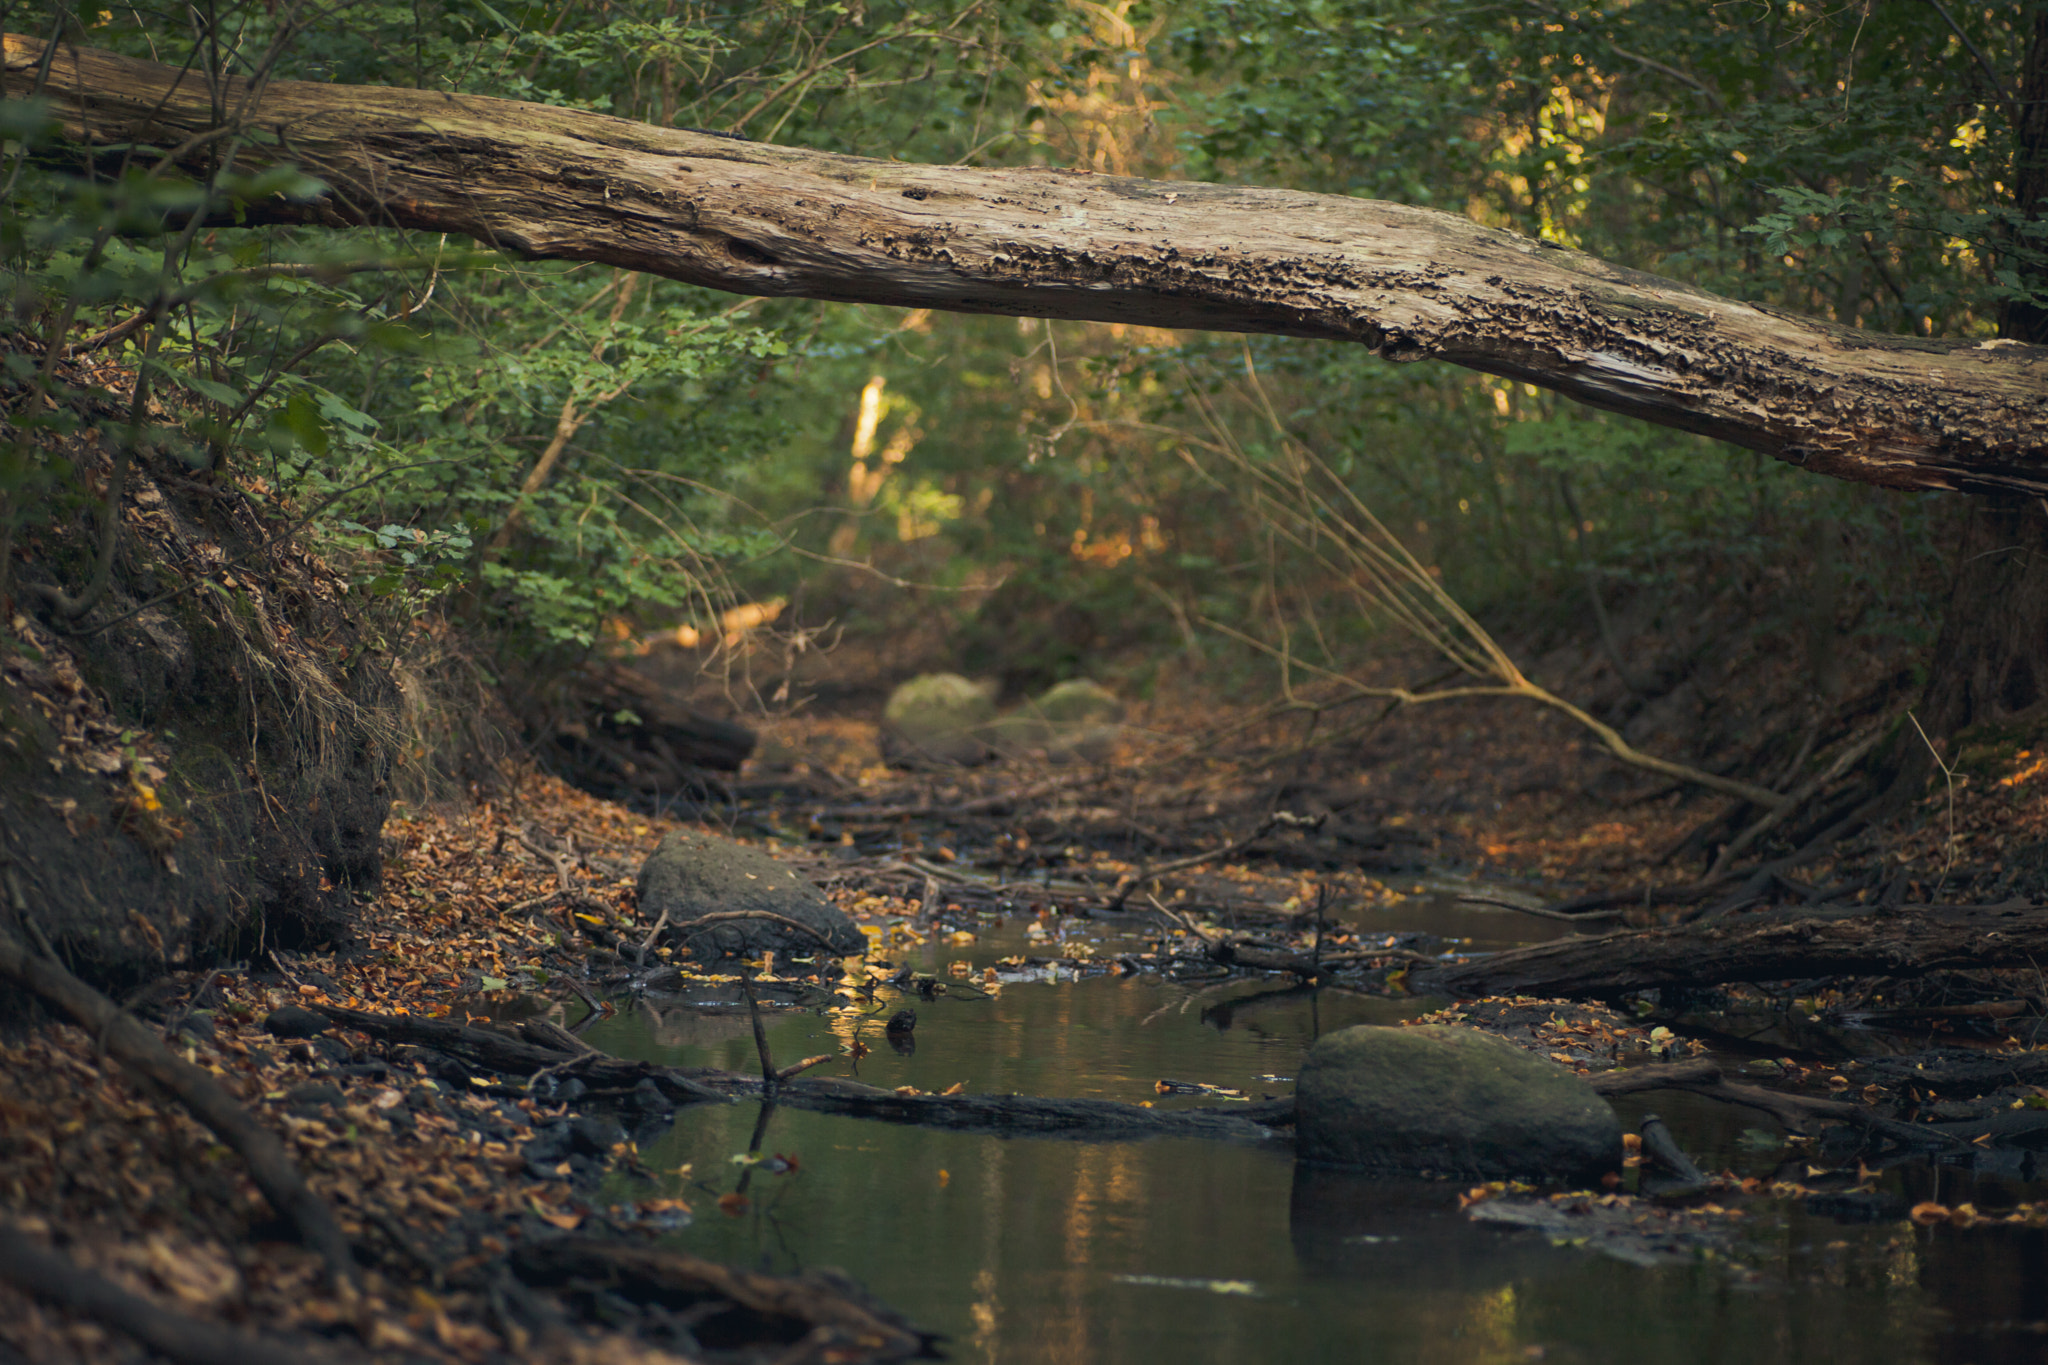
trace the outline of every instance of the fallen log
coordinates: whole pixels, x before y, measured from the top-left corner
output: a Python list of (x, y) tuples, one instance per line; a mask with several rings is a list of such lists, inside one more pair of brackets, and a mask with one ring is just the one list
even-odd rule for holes
[(1752, 924), (1734, 920), (1567, 939), (1479, 957), (1417, 975), (1412, 986), (1419, 993), (1469, 998), (1488, 995), (1609, 996), (1664, 986), (1768, 981), (1841, 975), (1910, 976), (1938, 970), (2031, 967), (2048, 956), (2048, 907), (2016, 902), (1996, 905), (1911, 908), (1834, 917), (1811, 917)]
[(699, 1083), (690, 1072), (609, 1056), (578, 1042), (576, 1050), (552, 1040), (553, 1029), (529, 1029), (525, 1039), (498, 1030), (445, 1019), (387, 1015), (316, 1003), (310, 1007), (340, 1026), (386, 1042), (404, 1043), (431, 1048), (483, 1070), (529, 1076), (575, 1064), (575, 1075), (593, 1088), (630, 1088), (651, 1077), (669, 1098), (685, 1103), (724, 1101), (726, 1093)]
[(1171, 1136), (1259, 1142), (1271, 1136), (1271, 1126), (1292, 1124), (1293, 1100), (1180, 1110), (1162, 1110), (1107, 1100), (1047, 1098), (1009, 1094), (946, 1095), (886, 1089), (839, 1078), (775, 1080), (712, 1068), (671, 1068), (551, 1045), (539, 1031), (522, 1040), (489, 1028), (413, 1016), (391, 1016), (317, 1003), (311, 1007), (340, 1025), (380, 1040), (431, 1047), (483, 1069), (526, 1076), (574, 1064), (576, 1076), (595, 1088), (630, 1088), (650, 1077), (670, 1097), (686, 1102), (763, 1097), (791, 1107), (912, 1125), (1008, 1135), (1054, 1136), (1083, 1141), (1114, 1141)]
[(1892, 488), (2048, 493), (2048, 349), (1995, 340), (1917, 338), (1860, 331), (1734, 300), (1436, 211), (1338, 196), (1030, 169), (920, 166), (820, 153), (455, 92), (248, 79), (76, 47), (8, 33), (1, 76), (9, 99), (43, 98), (79, 158), (150, 145), (194, 176), (211, 177), (230, 129), (240, 170), (290, 165), (323, 183), (321, 195), (233, 200), (219, 215), (238, 224), (280, 220), (458, 234), (525, 257), (603, 262), (737, 293), (1345, 340), (1393, 361), (1435, 358), (1550, 389), (1588, 404), (1743, 445), (1813, 472)]
[(629, 793), (675, 792), (704, 784), (707, 771), (736, 773), (755, 748), (757, 736), (748, 726), (705, 714), (673, 699), (653, 680), (622, 663), (592, 663), (551, 684), (545, 693), (521, 695), (513, 703), (540, 757), (589, 789)]
[(1676, 1063), (1626, 1068), (1585, 1077), (1594, 1090), (1606, 1097), (1655, 1089), (1679, 1089), (1769, 1114), (1791, 1133), (1806, 1133), (1814, 1120), (1850, 1123), (1913, 1150), (1951, 1150), (1965, 1145), (1965, 1140), (1937, 1126), (1905, 1123), (1849, 1101), (1795, 1094), (1726, 1080), (1718, 1063), (1708, 1057)]

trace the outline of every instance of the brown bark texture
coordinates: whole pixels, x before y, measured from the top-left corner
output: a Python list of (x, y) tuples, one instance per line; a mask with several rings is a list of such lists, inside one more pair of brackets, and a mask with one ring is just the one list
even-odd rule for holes
[[(418, 90), (276, 82), (255, 93), (238, 81), (67, 45), (54, 55), (43, 90), (69, 139), (114, 154), (135, 144), (174, 151), (184, 169), (203, 176), (234, 134), (238, 169), (293, 163), (330, 187), (313, 202), (242, 205), (245, 219), (374, 224), (465, 235), (519, 256), (603, 262), (737, 293), (1345, 340), (1392, 361), (1434, 358), (1555, 390), (1591, 405), (1723, 439), (1831, 476), (1895, 488), (2048, 494), (2048, 348), (2011, 341), (1924, 340), (1858, 331), (1734, 300), (1440, 212), (1345, 197), (1065, 172), (922, 166), (788, 148), (505, 100)], [(4, 93), (19, 98), (35, 90), (43, 43), (11, 34), (5, 38)]]
[(1759, 926), (1737, 923), (1714, 923), (1568, 939), (1489, 955), (1417, 976), (1416, 989), (1466, 998), (1496, 995), (1602, 996), (1664, 986), (1767, 981), (1840, 975), (1914, 975), (1936, 970), (2030, 967), (2048, 957), (2048, 908), (2016, 904), (1904, 910), (1829, 918), (1796, 919)]

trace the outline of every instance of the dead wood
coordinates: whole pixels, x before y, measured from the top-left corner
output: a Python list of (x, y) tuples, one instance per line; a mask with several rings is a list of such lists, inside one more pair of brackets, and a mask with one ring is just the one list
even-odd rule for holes
[[(777, 1103), (811, 1110), (920, 1126), (1018, 1136), (1056, 1137), (1080, 1141), (1124, 1141), (1154, 1137), (1195, 1137), (1234, 1141), (1260, 1141), (1272, 1136), (1269, 1127), (1293, 1123), (1294, 1099), (1179, 1110), (1160, 1110), (1108, 1100), (1047, 1098), (1016, 1095), (945, 1095), (897, 1092), (834, 1077), (779, 1085), (773, 1094)], [(759, 1086), (752, 1078), (735, 1077), (749, 1089)]]
[(1439, 957), (1403, 948), (1379, 948), (1324, 955), (1320, 950), (1306, 954), (1267, 949), (1248, 944), (1233, 935), (1211, 934), (1192, 918), (1165, 907), (1156, 898), (1148, 897), (1155, 912), (1199, 940), (1209, 961), (1231, 969), (1290, 972), (1307, 981), (1333, 976), (1340, 967), (1370, 961), (1401, 961), (1437, 966)]
[(1591, 1075), (1586, 1078), (1595, 1090), (1606, 1097), (1653, 1089), (1682, 1087), (1697, 1083), (1710, 1084), (1719, 1080), (1722, 1074), (1720, 1064), (1710, 1059), (1695, 1059), (1682, 1062), (1628, 1067)]
[(497, 1030), (444, 1019), (380, 1014), (313, 1002), (309, 1007), (333, 1020), (338, 1025), (386, 1042), (404, 1043), (433, 1048), (481, 1070), (529, 1076), (573, 1062), (577, 1064), (577, 1075), (595, 1086), (630, 1089), (650, 1076), (671, 1099), (686, 1103), (724, 1100), (723, 1092), (699, 1084), (690, 1073), (610, 1056), (575, 1040), (581, 1051), (530, 1040), (540, 1036), (531, 1030), (526, 1041)]
[(1112, 891), (1105, 908), (1111, 912), (1120, 911), (1133, 891), (1145, 882), (1171, 872), (1184, 870), (1228, 858), (1244, 851), (1279, 827), (1315, 829), (1322, 825), (1322, 817), (1301, 817), (1285, 811), (1275, 811), (1265, 817), (1258, 827), (1238, 840), (1213, 850), (1189, 855), (1149, 866), (1144, 866), (1120, 879)]
[(1718, 1063), (1710, 1059), (1693, 1059), (1685, 1062), (1627, 1068), (1586, 1077), (1595, 1090), (1606, 1097), (1662, 1088), (1680, 1089), (1769, 1114), (1790, 1132), (1805, 1133), (1814, 1121), (1839, 1121), (1857, 1126), (1914, 1150), (1948, 1150), (1964, 1145), (1966, 1140), (1932, 1126), (1904, 1123), (1880, 1114), (1871, 1108), (1841, 1100), (1800, 1095), (1726, 1080)]
[(884, 822), (902, 819), (989, 813), (1052, 795), (1087, 780), (1077, 776), (1062, 776), (1018, 788), (1012, 788), (964, 800), (945, 802), (935, 800), (886, 806), (866, 806), (855, 804), (818, 807), (808, 812), (816, 819), (846, 822)]
[(311, 1007), (341, 1025), (383, 1041), (429, 1046), (484, 1069), (527, 1076), (575, 1061), (578, 1076), (598, 1087), (629, 1089), (648, 1077), (673, 1098), (690, 1101), (771, 1095), (776, 1103), (812, 1110), (923, 1126), (1016, 1135), (1058, 1136), (1087, 1141), (1114, 1141), (1156, 1136), (1182, 1136), (1257, 1142), (1269, 1136), (1269, 1125), (1292, 1123), (1292, 1099), (1217, 1108), (1161, 1110), (1106, 1100), (1044, 1098), (1015, 1095), (940, 1095), (890, 1090), (836, 1078), (786, 1081), (785, 1075), (807, 1064), (770, 1073), (773, 1080), (710, 1068), (668, 1068), (596, 1054), (540, 1046), (493, 1030), (442, 1020), (376, 1014), (315, 1003)]
[(2048, 908), (2015, 903), (1983, 906), (1922, 907), (1831, 917), (1809, 917), (1755, 925), (1735, 920), (1567, 939), (1489, 955), (1427, 972), (1415, 982), (1415, 989), (1466, 998), (1485, 995), (1602, 996), (1664, 986), (1766, 981), (1846, 975), (1909, 976), (1945, 969), (2029, 967), (2048, 958)]
[(533, 1286), (602, 1285), (630, 1299), (659, 1303), (673, 1309), (725, 1302), (742, 1315), (835, 1334), (840, 1349), (814, 1358), (853, 1358), (888, 1361), (935, 1355), (932, 1336), (921, 1332), (841, 1279), (815, 1270), (791, 1277), (765, 1274), (709, 1261), (674, 1248), (632, 1245), (574, 1236), (541, 1240), (520, 1246), (508, 1258), (521, 1281)]
[(114, 1058), (146, 1085), (175, 1097), (186, 1109), (242, 1158), (256, 1184), (278, 1215), (290, 1222), (337, 1280), (353, 1280), (355, 1269), (348, 1243), (328, 1205), (307, 1187), (281, 1140), (247, 1111), (207, 1072), (177, 1057), (140, 1022), (50, 958), (33, 954), (12, 935), (0, 933), (0, 975), (67, 1015), (91, 1032)]
[(707, 771), (737, 772), (756, 746), (757, 734), (745, 725), (711, 716), (674, 701), (659, 684), (623, 663), (590, 663), (552, 684), (546, 695), (525, 695), (515, 705), (541, 758), (581, 784), (640, 793), (672, 793), (708, 786)]
[(43, 68), (44, 42), (6, 34), (4, 94), (45, 97), (64, 134), (84, 149), (154, 145), (205, 177), (224, 125), (262, 132), (238, 143), (240, 168), (294, 165), (330, 187), (320, 197), (234, 203), (235, 221), (305, 221), (456, 233), (526, 257), (596, 261), (737, 293), (1345, 340), (1392, 360), (1433, 358), (1552, 389), (1597, 407), (1734, 442), (1821, 474), (1895, 488), (2048, 494), (2048, 349), (2009, 341), (1937, 340), (1861, 331), (1721, 297), (1442, 212), (1337, 196), (1029, 169), (922, 166), (779, 147), (586, 113), (450, 92), (280, 81), (264, 84), (64, 45)]
[(0, 1277), (31, 1295), (65, 1309), (84, 1320), (110, 1326), (180, 1365), (309, 1365), (313, 1361), (335, 1358), (331, 1351), (284, 1347), (235, 1329), (172, 1312), (76, 1265), (13, 1227), (0, 1222)]

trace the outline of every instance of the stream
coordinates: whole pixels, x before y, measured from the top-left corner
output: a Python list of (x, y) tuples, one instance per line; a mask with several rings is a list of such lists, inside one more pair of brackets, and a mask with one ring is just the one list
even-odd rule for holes
[[(959, 1134), (748, 1104), (690, 1107), (640, 1157), (695, 1213), (673, 1242), (703, 1256), (776, 1271), (838, 1266), (924, 1328), (946, 1334), (949, 1357), (968, 1362), (1294, 1362), (1347, 1359), (1485, 1362), (2036, 1362), (2048, 1351), (2048, 1234), (2022, 1229), (1838, 1222), (1793, 1200), (1753, 1200), (1734, 1248), (1685, 1263), (1639, 1267), (1526, 1232), (1473, 1224), (1456, 1207), (1460, 1184), (1409, 1184), (1296, 1167), (1287, 1140), (1245, 1145), (1181, 1140), (1097, 1144)], [(975, 934), (880, 940), (874, 956), (948, 982), (981, 982), (992, 966), (1002, 984), (991, 998), (881, 994), (873, 1017), (789, 1007), (769, 1012), (768, 1035), (778, 1063), (840, 1050), (856, 1031), (869, 1048), (856, 1072), (868, 1084), (1211, 1105), (1228, 1099), (1160, 1094), (1161, 1079), (1219, 1087), (1256, 1099), (1287, 1094), (1305, 1047), (1321, 1032), (1356, 1024), (1392, 1024), (1448, 1002), (1291, 987), (1276, 978), (1169, 984), (1152, 975), (1004, 967), (1003, 959), (1078, 951), (1103, 960), (1151, 946), (1145, 928), (985, 916)], [(593, 1024), (583, 1036), (607, 1052), (668, 1064), (758, 1070), (749, 1018), (728, 991), (639, 1006)], [(1768, 1177), (1794, 1159), (1767, 1118), (1687, 1094), (1663, 1091), (1616, 1101), (1626, 1127), (1655, 1111), (1704, 1168)], [(1556, 937), (1569, 927), (1426, 896), (1353, 917), (1353, 928), (1423, 932), (1484, 949)], [(2001, 1208), (2048, 1190), (1922, 1162), (1886, 1172), (1879, 1188), (1902, 1198)], [(891, 1046), (882, 1023), (899, 1008), (915, 1008), (914, 1051)], [(622, 1180), (607, 1192), (619, 1201), (656, 1192)]]

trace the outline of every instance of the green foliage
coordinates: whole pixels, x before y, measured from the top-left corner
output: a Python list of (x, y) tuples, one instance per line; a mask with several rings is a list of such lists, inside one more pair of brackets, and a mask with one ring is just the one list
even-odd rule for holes
[[(164, 408), (129, 435), (153, 456), (242, 475), (314, 531), (393, 612), (441, 611), (485, 633), (509, 662), (573, 659), (617, 616), (709, 616), (728, 591), (791, 594), (810, 575), (809, 612), (854, 604), (856, 584), (774, 555), (783, 545), (949, 590), (1015, 584), (979, 628), (989, 649), (1036, 632), (1041, 680), (1085, 665), (1059, 634), (1066, 607), (1080, 608), (1099, 647), (1183, 639), (1203, 617), (1243, 625), (1282, 616), (1314, 597), (1313, 573), (1283, 560), (1204, 475), (1202, 449), (1223, 422), (1255, 453), (1273, 421), (1324, 457), (1466, 600), (1501, 611), (1580, 600), (1585, 581), (1669, 596), (1706, 580), (1796, 591), (1839, 574), (1851, 630), (1912, 637), (1927, 630), (1942, 524), (1936, 505), (1844, 486), (1436, 364), (1384, 367), (1326, 346), (730, 299), (589, 267), (512, 262), (475, 244), (376, 232), (249, 226), (236, 207), (318, 188), (292, 170), (193, 182), (159, 171), (149, 149), (66, 161), (31, 101), (0, 107), (5, 173), (0, 232), (13, 305), (0, 314), (17, 433), (0, 454), (4, 530), (75, 510), (94, 493), (41, 455), (35, 433), (72, 418), (22, 396), (66, 381), (52, 349), (123, 329), (88, 352), (139, 373)], [(1602, 0), (1565, 10), (1527, 0), (1460, 10), (1399, 0), (1212, 0), (1146, 9), (1061, 2), (811, 5), (372, 0), (329, 13), (247, 2), (220, 12), (194, 59), (284, 79), (408, 85), (522, 99), (841, 151), (945, 163), (1044, 164), (1278, 184), (1441, 207), (1739, 295), (1892, 331), (1987, 336), (2014, 302), (2042, 304), (2048, 245), (2038, 207), (2011, 203), (2022, 8)], [(185, 14), (140, 8), (104, 14), (87, 41), (178, 61), (190, 45)], [(862, 395), (880, 379), (868, 451), (855, 463)], [(1820, 566), (1803, 553), (1823, 536), (1840, 548)]]

